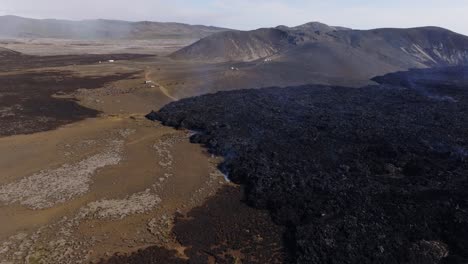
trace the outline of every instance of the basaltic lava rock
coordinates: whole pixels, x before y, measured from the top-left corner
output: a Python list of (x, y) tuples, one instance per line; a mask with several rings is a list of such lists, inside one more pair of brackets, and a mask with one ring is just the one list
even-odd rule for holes
[[(309, 85), (297, 87), (229, 91), (186, 99), (171, 103), (149, 117), (170, 126), (198, 131), (190, 140), (194, 143), (202, 143), (214, 154), (224, 156), (226, 160), (219, 166), (231, 180), (244, 186), (246, 203), (256, 208), (268, 209), (274, 221), (284, 227), (288, 251), (293, 263), (467, 263), (468, 256), (468, 87), (464, 87), (450, 76), (441, 87), (431, 87), (431, 93), (436, 92), (438, 96), (450, 96), (456, 100), (436, 100), (429, 94), (413, 87), (396, 86), (400, 81), (382, 81), (383, 85), (364, 87), (359, 89)], [(417, 81), (424, 84), (424, 74)]]

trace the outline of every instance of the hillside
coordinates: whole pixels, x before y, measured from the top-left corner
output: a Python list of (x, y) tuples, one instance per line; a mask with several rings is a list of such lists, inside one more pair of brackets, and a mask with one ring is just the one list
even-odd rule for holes
[(33, 19), (14, 16), (0, 16), (0, 37), (25, 38), (49, 38), (72, 39), (146, 39), (169, 38), (202, 38), (218, 32), (226, 31), (228, 29), (198, 25), (190, 25), (178, 23), (165, 23), (144, 21), (142, 22), (132, 22), (113, 20), (89, 20), (77, 21), (46, 19)]
[(262, 68), (276, 74), (288, 69), (296, 69), (300, 71), (332, 77), (338, 77), (348, 79), (365, 79), (395, 71), (416, 68), (463, 65), (468, 63), (468, 37), (442, 28), (430, 27), (403, 29), (394, 29), (356, 30), (340, 27), (333, 27), (315, 22), (291, 28), (283, 26), (275, 28), (250, 31), (222, 32), (207, 37), (172, 54), (171, 58), (190, 60), (196, 59), (210, 62), (217, 61), (252, 62), (258, 64), (254, 71), (262, 71)]
[(340, 31), (349, 29), (340, 27), (333, 27), (317, 22), (313, 22), (294, 27), (279, 26), (275, 28), (264, 28), (251, 31), (240, 31), (222, 32), (203, 39), (172, 54), (172, 57), (178, 59), (193, 59), (211, 61), (254, 61), (258, 59), (269, 57), (295, 47), (301, 44), (323, 40), (327, 39), (326, 33)]
[(420, 67), (443, 66), (464, 64), (468, 63), (468, 37), (442, 28), (434, 27), (420, 27), (422, 28), (399, 29), (379, 29), (364, 31), (339, 31), (336, 35), (340, 41), (348, 45), (354, 49), (359, 49), (371, 54), (375, 57), (401, 67)]
[(22, 55), (19, 52), (15, 51), (5, 48), (0, 47), (0, 58), (4, 59), (5, 58), (10, 58)]
[(269, 29), (265, 28), (247, 32), (239, 31), (234, 31), (222, 32), (206, 38), (202, 39), (195, 44), (185, 48), (172, 54), (172, 58), (201, 60), (220, 61), (232, 60), (239, 61), (251, 61), (270, 56), (275, 54), (287, 48), (294, 43), (289, 43), (288, 35), (285, 31), (278, 29)]
[(314, 32), (319, 32), (324, 33), (336, 31), (347, 30), (351, 30), (350, 28), (335, 26), (330, 26), (320, 22), (312, 22), (294, 27), (280, 26), (276, 28), (288, 31), (299, 31), (305, 32), (303, 31)]

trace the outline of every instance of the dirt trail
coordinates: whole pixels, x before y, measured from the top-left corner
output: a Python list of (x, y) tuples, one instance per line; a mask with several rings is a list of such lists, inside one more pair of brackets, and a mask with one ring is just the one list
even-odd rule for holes
[(157, 82), (152, 79), (151, 80), (151, 76), (152, 72), (150, 71), (146, 71), (145, 74), (145, 80), (147, 81), (151, 81), (157, 86), (158, 86), (162, 93), (173, 101), (178, 101), (179, 99), (175, 97), (170, 94), (168, 89), (164, 86)]

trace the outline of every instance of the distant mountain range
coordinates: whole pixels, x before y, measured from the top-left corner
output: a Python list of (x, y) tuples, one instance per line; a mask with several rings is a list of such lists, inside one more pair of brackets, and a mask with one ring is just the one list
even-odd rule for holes
[(4, 58), (13, 56), (17, 56), (21, 54), (21, 53), (6, 48), (0, 47), (0, 58)]
[(361, 79), (405, 69), (468, 64), (468, 37), (442, 28), (430, 27), (403, 29), (390, 28), (369, 30), (354, 30), (342, 27), (333, 27), (317, 22), (313, 22), (296, 27), (279, 26), (275, 28), (266, 28), (250, 31), (231, 31), (214, 34), (176, 52), (170, 56), (176, 59), (212, 61), (220, 62), (224, 61), (253, 62), (259, 64), (257, 68), (262, 68), (274, 73), (289, 71), (293, 69), (295, 75), (300, 76), (299, 72), (306, 74), (314, 73), (353, 79)]
[(76, 21), (49, 19), (33, 19), (14, 16), (0, 16), (0, 37), (19, 38), (48, 38), (71, 39), (145, 39), (178, 38), (189, 38), (193, 39), (206, 37), (212, 34), (229, 30), (222, 28), (199, 25), (191, 25), (179, 23), (165, 23), (144, 21), (140, 22), (133, 22), (113, 20), (90, 20)]
[[(110, 20), (93, 20), (75, 21), (46, 19), (42, 20), (25, 18), (14, 16), (2, 16), (0, 20), (0, 37), (83, 39), (97, 40), (102, 39), (140, 39), (187, 38), (200, 40), (170, 55), (173, 59), (184, 60), (196, 60), (208, 62), (228, 62), (243, 64), (235, 66), (244, 69), (239, 80), (250, 80), (246, 85), (260, 84), (266, 85), (265, 80), (278, 85), (282, 83), (298, 85), (303, 83), (348, 84), (350, 80), (368, 80), (372, 77), (398, 71), (417, 68), (464, 65), (468, 64), (468, 37), (443, 28), (433, 27), (425, 27), (404, 29), (390, 28), (367, 30), (356, 30), (344, 27), (332, 26), (317, 22), (313, 22), (294, 27), (280, 26), (273, 28), (265, 28), (249, 31), (241, 31), (215, 27), (174, 23), (144, 22), (133, 22)], [(255, 82), (245, 77), (254, 78)]]

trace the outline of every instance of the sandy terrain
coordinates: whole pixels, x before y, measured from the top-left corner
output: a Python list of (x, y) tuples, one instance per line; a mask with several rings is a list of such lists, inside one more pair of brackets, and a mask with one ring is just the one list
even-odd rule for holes
[(46, 263), (76, 263), (102, 257), (107, 253), (124, 252), (158, 242), (165, 243), (168, 238), (154, 235), (164, 226), (154, 226), (154, 215), (171, 217), (177, 210), (183, 211), (201, 203), (208, 196), (214, 193), (225, 181), (216, 168), (217, 160), (209, 158), (199, 146), (190, 144), (187, 140), (187, 132), (177, 131), (157, 125), (140, 117), (121, 116), (91, 119), (63, 127), (57, 130), (22, 136), (5, 137), (0, 140), (1, 161), (1, 178), (0, 197), (2, 213), (0, 217), (1, 259), (21, 263), (28, 260), (42, 260)]
[[(171, 129), (145, 119), (143, 115), (175, 99), (156, 79), (149, 83), (144, 82), (157, 76), (153, 73), (158, 71), (149, 59), (140, 59), (136, 61), (117, 61), (113, 63), (98, 63), (57, 67), (42, 67), (1, 73), (7, 76), (19, 76), (33, 72), (39, 74), (53, 71), (68, 72), (62, 79), (85, 78), (93, 81), (119, 73), (132, 73), (131, 77), (113, 79), (102, 83), (103, 87), (94, 87), (55, 91), (47, 100), (76, 100), (80, 106), (97, 111), (97, 116), (78, 121), (71, 118), (55, 130), (45, 125), (42, 132), (23, 130), (24, 135), (18, 134), (0, 137), (0, 258), (0, 263), (86, 263), (108, 257), (117, 252), (131, 252), (149, 246), (159, 245), (168, 248), (180, 248), (171, 231), (174, 215), (187, 212), (193, 208), (202, 205), (207, 198), (215, 194), (221, 186), (228, 184), (216, 167), (220, 159), (209, 155), (200, 146), (188, 143), (189, 132)], [(57, 118), (58, 109), (49, 113), (52, 119)], [(18, 108), (29, 108), (19, 103)], [(40, 109), (36, 115), (43, 114)], [(31, 116), (36, 112), (28, 112)]]
[(88, 54), (112, 54), (121, 53), (144, 54), (166, 55), (175, 51), (196, 41), (196, 39), (172, 39), (150, 40), (130, 40), (88, 41), (57, 39), (4, 39), (0, 41), (0, 46), (21, 52), (26, 54), (43, 56), (50, 55)]

